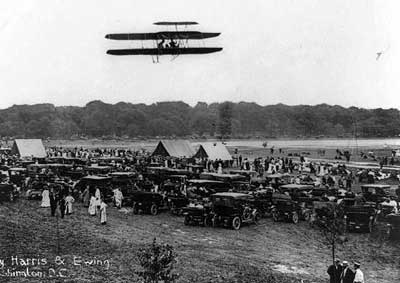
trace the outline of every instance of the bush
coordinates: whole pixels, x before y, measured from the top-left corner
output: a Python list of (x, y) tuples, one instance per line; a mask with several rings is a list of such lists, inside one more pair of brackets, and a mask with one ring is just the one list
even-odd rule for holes
[(136, 274), (143, 278), (145, 283), (157, 283), (162, 282), (166, 283), (173, 282), (178, 278), (178, 274), (173, 273), (173, 267), (176, 262), (176, 255), (172, 246), (167, 244), (161, 244), (156, 242), (156, 238), (154, 238), (152, 244), (147, 247), (140, 249), (138, 253), (138, 259), (139, 263), (143, 270)]

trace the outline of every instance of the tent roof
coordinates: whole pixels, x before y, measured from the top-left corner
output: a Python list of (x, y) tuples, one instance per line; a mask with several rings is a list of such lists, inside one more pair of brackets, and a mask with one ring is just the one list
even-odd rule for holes
[(183, 157), (189, 158), (193, 156), (195, 153), (195, 151), (191, 144), (186, 140), (163, 140), (161, 141), (160, 141), (153, 153), (153, 155), (161, 155), (180, 158)]
[(13, 149), (14, 153), (16, 153), (20, 155), (20, 157), (32, 157), (43, 158), (47, 156), (44, 145), (43, 144), (41, 139), (16, 139), (13, 145)]
[[(232, 160), (232, 158), (229, 152), (224, 144), (215, 142), (211, 142), (207, 143), (201, 143), (199, 148), (196, 154), (196, 157), (206, 157), (210, 160), (215, 160), (219, 159), (224, 161), (227, 160)], [(206, 156), (202, 156), (204, 155), (204, 152)]]

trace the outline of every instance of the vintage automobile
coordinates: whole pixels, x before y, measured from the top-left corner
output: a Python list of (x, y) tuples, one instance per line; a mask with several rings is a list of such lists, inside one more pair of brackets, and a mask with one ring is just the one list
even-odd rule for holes
[(389, 214), (387, 217), (387, 223), (388, 221), (387, 228), (387, 234), (390, 239), (399, 240), (400, 238), (400, 214)]
[(32, 200), (41, 200), (42, 198), (42, 193), (44, 186), (47, 186), (48, 184), (49, 183), (43, 180), (38, 180), (40, 181), (33, 181), (29, 186), (27, 192), (26, 190), (26, 195), (27, 199)]
[(272, 203), (273, 189), (271, 188), (267, 188), (265, 189), (261, 189), (250, 192), (250, 193), (254, 198), (254, 205), (262, 216), (265, 216), (270, 215), (272, 207)]
[(247, 177), (243, 175), (237, 174), (221, 174), (208, 172), (204, 172), (200, 174), (199, 178), (205, 180), (212, 180), (219, 181), (227, 183), (231, 183), (237, 181), (247, 181)]
[(361, 188), (363, 195), (367, 201), (369, 201), (379, 203), (383, 202), (385, 199), (391, 196), (396, 196), (395, 192), (390, 185), (382, 184), (365, 184), (361, 186)]
[(105, 175), (113, 171), (113, 167), (109, 166), (105, 166), (94, 164), (93, 165), (87, 166), (84, 167), (84, 170), (90, 175)]
[(303, 213), (302, 208), (296, 201), (292, 200), (289, 196), (282, 194), (273, 195), (272, 200), (273, 205), (271, 209), (272, 217), (275, 222), (280, 221), (290, 221), (297, 224), (300, 218)]
[(139, 189), (134, 185), (137, 180), (136, 176), (138, 175), (134, 172), (113, 172), (109, 174), (109, 177), (111, 177), (111, 184), (113, 188), (119, 188), (121, 191), (123, 196), (122, 205), (123, 206), (127, 206), (131, 207), (133, 203), (132, 197), (132, 193), (136, 190)]
[(6, 184), (2, 183), (1, 185), (0, 183), (0, 202), (7, 201), (14, 201), (18, 196), (19, 195), (17, 190), (15, 186), (11, 184)]
[(135, 191), (132, 195), (132, 199), (133, 203), (132, 206), (134, 215), (135, 214), (139, 214), (140, 212), (149, 213), (152, 215), (156, 215), (162, 210), (168, 209), (168, 205), (167, 205), (166, 201), (162, 195), (158, 193), (141, 191)]
[(97, 187), (98, 188), (99, 188), (104, 197), (105, 201), (108, 202), (112, 201), (113, 197), (112, 184), (112, 178), (108, 176), (94, 175), (90, 175), (82, 178), (76, 183), (73, 189), (77, 192), (83, 192), (87, 186), (89, 186), (90, 194), (94, 195)]
[(376, 219), (377, 212), (374, 205), (364, 204), (366, 205), (356, 205), (347, 208), (345, 212), (344, 217), (346, 224), (346, 230), (350, 232), (351, 231), (362, 231), (371, 232)]
[(73, 166), (69, 164), (54, 163), (50, 163), (48, 164), (31, 164), (27, 165), (27, 174), (31, 176), (36, 176), (34, 175), (41, 174), (45, 170), (47, 175), (50, 172), (60, 175), (64, 175), (64, 173), (72, 168)]
[(229, 174), (233, 174), (234, 175), (238, 174), (246, 177), (246, 180), (244, 181), (249, 181), (255, 178), (257, 178), (258, 174), (258, 172), (250, 170), (229, 170)]
[(212, 208), (212, 220), (213, 226), (221, 226), (230, 227), (235, 230), (239, 230), (244, 223), (253, 223), (257, 224), (260, 217), (260, 215), (253, 203), (254, 199), (251, 195), (240, 193), (226, 192), (224, 193), (216, 193), (211, 196)]
[(161, 190), (165, 196), (167, 200), (170, 211), (173, 214), (181, 215), (183, 210), (181, 210), (189, 204), (189, 198), (183, 193), (183, 189), (184, 189), (182, 181), (177, 181), (182, 179), (179, 178), (183, 178), (185, 179), (187, 177), (179, 176), (170, 176), (172, 177), (168, 179), (169, 181), (163, 183), (161, 187)]
[(301, 196), (305, 196), (313, 190), (313, 186), (312, 185), (294, 184), (286, 184), (288, 185), (284, 185), (280, 186), (279, 191), (282, 193), (288, 192), (292, 199), (296, 200), (297, 197)]
[(229, 184), (224, 182), (202, 179), (192, 179), (187, 181), (187, 185), (186, 189), (187, 193), (187, 198), (192, 199), (202, 200), (206, 198), (209, 198), (212, 194), (220, 192), (227, 192), (231, 190), (232, 186)]
[(212, 226), (212, 220), (213, 216), (211, 208), (211, 206), (207, 205), (195, 205), (191, 206), (188, 206), (184, 208), (183, 207), (184, 224), (187, 225), (202, 225), (207, 227)]
[(12, 183), (17, 185), (18, 187), (22, 187), (24, 179), (25, 179), (26, 175), (26, 168), (16, 167), (14, 168), (9, 168), (8, 171), (11, 184)]

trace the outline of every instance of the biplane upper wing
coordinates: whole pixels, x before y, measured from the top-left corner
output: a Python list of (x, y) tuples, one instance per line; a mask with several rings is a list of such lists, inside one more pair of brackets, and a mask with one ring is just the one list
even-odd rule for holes
[(156, 22), (152, 24), (157, 25), (197, 25), (198, 23), (193, 21), (189, 21), (173, 22), (163, 21), (161, 22)]
[(160, 48), (162, 49), (154, 48), (149, 48), (127, 49), (122, 49), (108, 50), (106, 54), (115, 55), (157, 55), (157, 56), (164, 55), (177, 55), (200, 54), (204, 54), (217, 52), (222, 50), (222, 48), (216, 47), (190, 47), (186, 48)]
[(105, 36), (107, 39), (118, 40), (160, 40), (165, 39), (184, 40), (189, 39), (193, 40), (197, 40), (209, 38), (216, 37), (220, 35), (220, 33), (204, 33), (196, 31), (161, 31), (163, 32), (149, 33), (126, 33), (108, 34)]

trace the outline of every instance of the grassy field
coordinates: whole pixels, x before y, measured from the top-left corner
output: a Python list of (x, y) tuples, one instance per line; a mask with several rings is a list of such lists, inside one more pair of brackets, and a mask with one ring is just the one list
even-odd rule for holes
[[(157, 216), (143, 215), (134, 215), (128, 210), (119, 211), (114, 208), (108, 208), (108, 224), (102, 227), (98, 218), (88, 216), (86, 208), (76, 203), (74, 214), (61, 220), (50, 216), (50, 209), (40, 207), (40, 202), (21, 199), (14, 203), (3, 203), (0, 207), (0, 259), (8, 259), (12, 256), (23, 258), (46, 258), (49, 263), (36, 269), (44, 272), (50, 268), (58, 269), (65, 268), (63, 272), (67, 277), (58, 279), (0, 278), (0, 282), (140, 282), (133, 272), (138, 270), (136, 255), (138, 248), (150, 243), (155, 236), (160, 241), (173, 245), (178, 255), (177, 259), (176, 270), (180, 275), (178, 282), (262, 282), (270, 274), (285, 274), (290, 278), (287, 282), (299, 282), (303, 279), (307, 282), (327, 282), (326, 270), (331, 261), (329, 250), (321, 241), (321, 233), (311, 228), (304, 221), (297, 225), (289, 223), (275, 223), (270, 219), (262, 219), (259, 225), (245, 226), (239, 231), (221, 228), (212, 228), (183, 226), (183, 218), (164, 213)], [(379, 243), (367, 234), (349, 234), (349, 240), (339, 247), (338, 255), (341, 259), (361, 261), (368, 283), (380, 283), (399, 282), (400, 246), (392, 243)], [(73, 264), (73, 256), (78, 256), (84, 259), (97, 259), (104, 264), (93, 266), (78, 266)], [(57, 255), (65, 259), (65, 265), (59, 266), (52, 262)], [(104, 263), (107, 259), (110, 264), (108, 269)]]
[[(49, 267), (61, 272), (66, 278), (12, 278), (0, 277), (0, 282), (141, 282), (135, 273), (139, 268), (137, 261), (137, 252), (139, 248), (151, 243), (154, 237), (159, 241), (173, 245), (177, 254), (176, 272), (180, 274), (178, 282), (264, 282), (269, 275), (286, 277), (280, 279), (282, 283), (289, 282), (328, 282), (326, 270), (331, 261), (330, 250), (321, 241), (322, 237), (319, 231), (311, 228), (304, 221), (297, 224), (274, 222), (268, 218), (262, 219), (259, 225), (245, 226), (239, 231), (221, 228), (212, 228), (184, 226), (182, 218), (164, 212), (157, 216), (141, 215), (133, 215), (131, 211), (124, 209), (120, 211), (112, 207), (108, 209), (108, 225), (101, 226), (99, 218), (88, 216), (87, 209), (76, 203), (74, 214), (63, 219), (50, 217), (50, 209), (39, 208), (40, 202), (20, 199), (16, 202), (0, 204), (0, 260), (17, 256), (21, 258), (46, 258), (47, 264), (32, 269), (48, 273)], [(400, 281), (400, 245), (393, 242), (381, 242), (367, 234), (349, 234), (346, 242), (338, 247), (338, 258), (350, 261), (356, 260), (360, 261), (368, 283), (392, 283)], [(115, 147), (130, 148), (130, 143), (116, 143), (108, 141), (51, 141), (49, 145), (56, 145), (66, 147)], [(324, 156), (318, 155), (318, 149), (284, 148), (282, 155), (275, 150), (274, 156), (286, 156), (290, 154), (308, 152), (307, 157), (334, 160), (335, 149), (327, 149)], [(271, 155), (269, 149), (261, 148), (239, 147), (239, 154), (250, 159)], [(98, 264), (85, 266), (72, 264), (75, 255), (87, 260), (95, 259)], [(153, 149), (156, 141), (138, 142), (138, 148)], [(386, 156), (391, 152), (386, 149), (365, 149), (375, 151), (377, 156)], [(65, 261), (65, 265), (58, 266), (54, 261), (56, 256), (61, 256)], [(24, 269), (20, 266), (10, 266), (16, 270)], [(361, 161), (376, 163), (373, 159)]]

